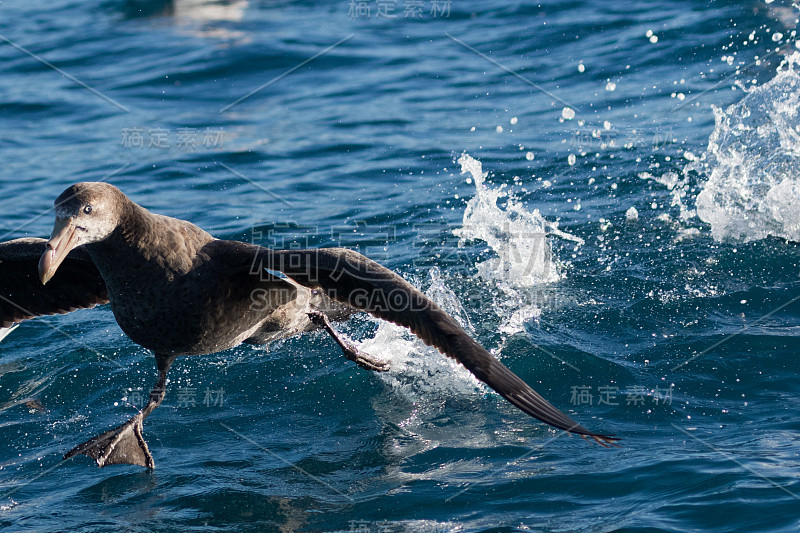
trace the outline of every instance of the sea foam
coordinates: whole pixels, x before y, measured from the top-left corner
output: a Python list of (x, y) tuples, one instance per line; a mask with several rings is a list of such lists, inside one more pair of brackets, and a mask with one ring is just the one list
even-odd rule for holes
[(710, 224), (713, 237), (718, 240), (729, 239), (747, 241), (773, 236), (800, 242), (800, 114), (800, 77), (795, 71), (795, 65), (800, 58), (800, 53), (795, 52), (783, 62), (772, 80), (748, 91), (743, 100), (723, 110), (714, 106), (715, 128), (709, 139), (707, 149), (700, 159), (687, 165), (686, 170), (695, 170), (705, 177), (696, 200), (696, 211), (699, 218)]

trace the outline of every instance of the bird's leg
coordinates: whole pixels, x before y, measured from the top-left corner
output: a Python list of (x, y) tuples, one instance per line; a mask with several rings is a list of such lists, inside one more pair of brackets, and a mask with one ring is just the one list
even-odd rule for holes
[(142, 434), (142, 424), (144, 419), (156, 408), (160, 405), (166, 395), (166, 376), (175, 356), (162, 356), (156, 355), (159, 374), (158, 380), (150, 393), (148, 402), (141, 411), (122, 425), (114, 429), (105, 432), (77, 446), (64, 455), (65, 460), (81, 453), (94, 459), (100, 467), (113, 464), (130, 464), (143, 466), (151, 469), (154, 468), (154, 461)]
[(387, 361), (382, 361), (362, 352), (352, 344), (343, 338), (332, 326), (324, 313), (315, 310), (308, 313), (308, 316), (312, 323), (325, 329), (333, 338), (343, 351), (346, 358), (354, 362), (359, 366), (365, 369), (384, 372), (390, 370), (390, 363)]

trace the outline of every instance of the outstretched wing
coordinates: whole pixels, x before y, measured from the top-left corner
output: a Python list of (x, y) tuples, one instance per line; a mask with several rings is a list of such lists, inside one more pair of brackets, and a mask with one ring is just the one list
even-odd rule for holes
[(426, 343), (434, 346), (446, 355), (459, 361), (478, 378), (524, 412), (552, 426), (593, 439), (602, 445), (611, 444), (617, 439), (611, 436), (591, 432), (554, 407), (468, 335), (452, 317), (399, 275), (354, 251), (340, 248), (276, 251), (260, 248), (255, 266), (281, 272), (296, 282), (307, 287), (324, 291), (331, 299), (344, 303), (380, 318), (408, 328)]
[(46, 286), (41, 283), (38, 272), (38, 262), (45, 249), (46, 239), (24, 238), (0, 243), (0, 327), (6, 328), (14, 324), (37, 316), (68, 313), (80, 308), (88, 308), (108, 302), (106, 286), (97, 269), (86, 252), (80, 248), (73, 250), (63, 262), (55, 276)]

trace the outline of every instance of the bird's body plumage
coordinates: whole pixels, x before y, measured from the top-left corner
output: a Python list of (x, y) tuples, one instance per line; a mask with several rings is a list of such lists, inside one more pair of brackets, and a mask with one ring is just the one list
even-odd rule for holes
[(353, 251), (340, 248), (276, 251), (247, 243), (219, 240), (190, 222), (151, 213), (110, 185), (89, 183), (73, 185), (56, 200), (57, 227), (50, 241), (26, 238), (0, 244), (0, 316), (3, 328), (42, 314), (63, 313), (108, 302), (120, 327), (135, 342), (155, 352), (160, 372), (159, 383), (144, 411), (119, 428), (91, 440), (70, 452), (91, 455), (100, 465), (127, 462), (153, 467), (153, 462), (141, 435), (141, 422), (163, 399), (167, 370), (176, 356), (214, 353), (245, 342), (257, 344), (321, 327), (330, 332), (351, 359), (367, 369), (384, 370), (389, 366), (373, 360), (339, 338), (327, 322), (326, 316), (344, 317), (358, 309), (406, 327), (430, 345), (461, 362), (472, 373), (526, 413), (561, 429), (591, 437), (602, 444), (614, 442), (612, 437), (590, 432), (553, 407), (468, 335), (455, 320), (399, 275)]

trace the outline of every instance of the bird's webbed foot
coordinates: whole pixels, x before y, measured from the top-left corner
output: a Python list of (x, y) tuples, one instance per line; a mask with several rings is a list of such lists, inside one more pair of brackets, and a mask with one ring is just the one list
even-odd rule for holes
[(346, 347), (341, 347), (346, 358), (354, 362), (359, 366), (367, 370), (382, 372), (390, 371), (391, 365), (389, 361), (377, 359), (359, 350), (354, 345), (349, 345)]
[(344, 338), (332, 327), (325, 314), (319, 311), (313, 311), (308, 313), (309, 318), (312, 323), (325, 329), (334, 339), (343, 351), (346, 358), (354, 362), (362, 368), (369, 370), (383, 372), (390, 370), (391, 366), (390, 362), (377, 359), (361, 351), (355, 346)]
[(64, 458), (67, 459), (77, 455), (85, 455), (95, 460), (99, 467), (114, 464), (130, 464), (143, 466), (151, 469), (154, 468), (154, 461), (142, 434), (142, 427), (143, 415), (139, 413), (124, 424), (114, 429), (105, 432), (77, 446), (65, 454)]
[(100, 467), (115, 464), (129, 464), (143, 466), (150, 469), (154, 469), (154, 461), (142, 434), (142, 428), (143, 420), (156, 408), (160, 405), (166, 395), (166, 375), (175, 357), (174, 355), (164, 355), (156, 354), (159, 376), (146, 405), (139, 413), (117, 428), (105, 432), (77, 446), (64, 455), (65, 460), (77, 455), (85, 455), (94, 459)]

